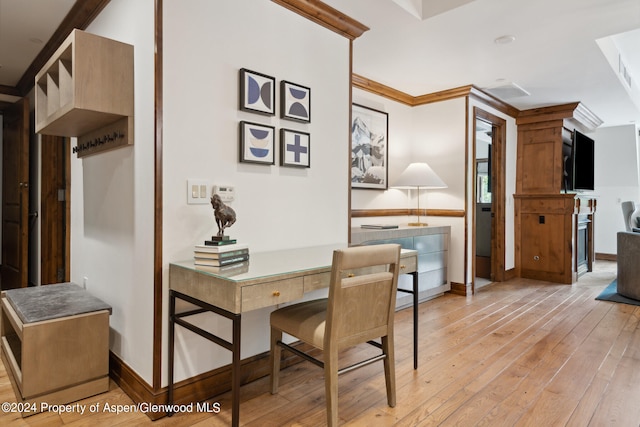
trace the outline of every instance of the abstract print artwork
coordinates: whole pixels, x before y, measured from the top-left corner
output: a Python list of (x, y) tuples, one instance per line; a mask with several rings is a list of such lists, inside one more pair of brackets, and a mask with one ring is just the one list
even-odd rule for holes
[(240, 131), (239, 158), (240, 162), (267, 164), (275, 165), (275, 127), (242, 121), (240, 123)]
[(241, 110), (266, 115), (275, 115), (275, 78), (256, 72), (248, 70), (244, 68), (240, 70), (240, 89), (239, 102)]
[(281, 146), (280, 148), (281, 166), (301, 167), (306, 168), (310, 167), (310, 134), (303, 132), (286, 129), (280, 129), (280, 140)]
[(352, 188), (373, 189), (388, 189), (388, 113), (368, 108), (357, 104), (352, 104), (352, 115), (351, 136), (352, 142), (351, 165), (351, 178)]
[(311, 121), (310, 100), (310, 88), (289, 82), (285, 81), (281, 81), (281, 117), (287, 119), (308, 123)]

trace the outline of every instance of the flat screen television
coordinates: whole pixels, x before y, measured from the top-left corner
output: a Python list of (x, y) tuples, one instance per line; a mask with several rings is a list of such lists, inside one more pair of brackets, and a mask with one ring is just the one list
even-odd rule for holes
[(573, 190), (594, 190), (594, 140), (577, 131), (573, 132), (572, 156), (573, 160), (572, 164), (573, 180)]

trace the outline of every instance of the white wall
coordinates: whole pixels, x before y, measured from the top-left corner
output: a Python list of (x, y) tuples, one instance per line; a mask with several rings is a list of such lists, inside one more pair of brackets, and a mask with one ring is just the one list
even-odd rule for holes
[(638, 133), (636, 125), (631, 124), (623, 126), (598, 128), (595, 133), (588, 135), (595, 140), (595, 174), (594, 178), (595, 188), (594, 194), (597, 200), (597, 207), (594, 220), (594, 244), (596, 253), (611, 254), (617, 254), (616, 233), (625, 229), (622, 213), (621, 202), (630, 200), (640, 204), (640, 195)]
[[(209, 0), (189, 0), (164, 2), (164, 250), (164, 284), (168, 284), (168, 262), (192, 258), (194, 244), (200, 244), (217, 231), (210, 205), (186, 205), (187, 179), (203, 179), (211, 183), (235, 186), (236, 199), (229, 204), (237, 213), (237, 221), (226, 233), (251, 247), (250, 253), (276, 249), (346, 242), (348, 237), (349, 103), (349, 41), (342, 37), (272, 2), (261, 0), (213, 2)], [(311, 124), (305, 124), (238, 111), (238, 71), (241, 67), (276, 77), (278, 101), (280, 80), (288, 80), (311, 88)], [(305, 131), (311, 133), (311, 168), (302, 169), (238, 163), (238, 123), (242, 120)], [(176, 381), (230, 363), (230, 353), (179, 327), (176, 336)], [(243, 315), (242, 358), (268, 350), (268, 308)], [(204, 314), (199, 321), (210, 330), (228, 338), (231, 331), (228, 321)]]
[(135, 116), (134, 145), (82, 159), (72, 158), (71, 165), (71, 280), (79, 284), (86, 283), (87, 290), (112, 305), (110, 345), (111, 350), (148, 382), (152, 381), (153, 300), (154, 134), (154, 0), (112, 0), (86, 31), (134, 45), (135, 101)]
[[(399, 176), (409, 163), (418, 161), (427, 162), (449, 187), (445, 189), (431, 190), (421, 196), (420, 208), (465, 210), (465, 143), (468, 137), (465, 133), (467, 116), (465, 97), (415, 107), (411, 107), (356, 88), (353, 92), (353, 102), (389, 113), (389, 185), (393, 185), (394, 179)], [(517, 133), (515, 119), (472, 99), (469, 105), (469, 118), (473, 121), (473, 107), (477, 106), (490, 113), (505, 119), (507, 123), (506, 184), (505, 268), (510, 269), (515, 267), (513, 195), (515, 191)], [(391, 189), (384, 191), (353, 189), (352, 194), (352, 209), (397, 209), (418, 207), (415, 191)], [(427, 222), (432, 225), (451, 225), (451, 237), (449, 278), (452, 282), (465, 283), (465, 269), (471, 270), (471, 257), (467, 256), (468, 266), (464, 265), (465, 241), (465, 218), (428, 217)], [(379, 217), (375, 222), (388, 223), (398, 223), (398, 217)], [(371, 218), (354, 218), (352, 222), (353, 227), (372, 221)], [(472, 142), (473, 123), (469, 123), (468, 141)], [(468, 224), (466, 231), (470, 234), (473, 228)], [(407, 223), (410, 218), (402, 218), (402, 222)], [(470, 272), (466, 277), (471, 281)], [(475, 202), (470, 200), (468, 207)], [(466, 238), (471, 241), (470, 235)]]

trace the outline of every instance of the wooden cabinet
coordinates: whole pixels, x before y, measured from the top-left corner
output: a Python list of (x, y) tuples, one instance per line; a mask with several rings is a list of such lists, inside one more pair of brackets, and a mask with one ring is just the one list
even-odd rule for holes
[[(516, 269), (521, 277), (571, 284), (576, 281), (579, 273), (590, 271), (593, 258), (593, 244), (592, 237), (593, 217), (596, 204), (594, 199), (576, 194), (564, 192), (564, 165), (563, 142), (574, 129), (589, 131), (599, 126), (600, 120), (579, 103), (569, 104), (523, 111), (517, 119), (518, 135), (515, 211)], [(582, 256), (578, 258), (578, 247)], [(582, 220), (578, 222), (578, 214)]]
[(84, 155), (132, 144), (133, 139), (134, 81), (133, 46), (75, 29), (35, 77), (36, 104), (36, 132), (43, 134), (72, 137), (78, 137), (78, 157)]

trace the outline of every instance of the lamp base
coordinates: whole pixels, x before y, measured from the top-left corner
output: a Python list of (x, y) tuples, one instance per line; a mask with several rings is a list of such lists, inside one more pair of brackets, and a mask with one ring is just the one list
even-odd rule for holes
[(417, 222), (411, 222), (413, 223), (408, 223), (408, 226), (428, 226), (428, 224), (427, 223)]

